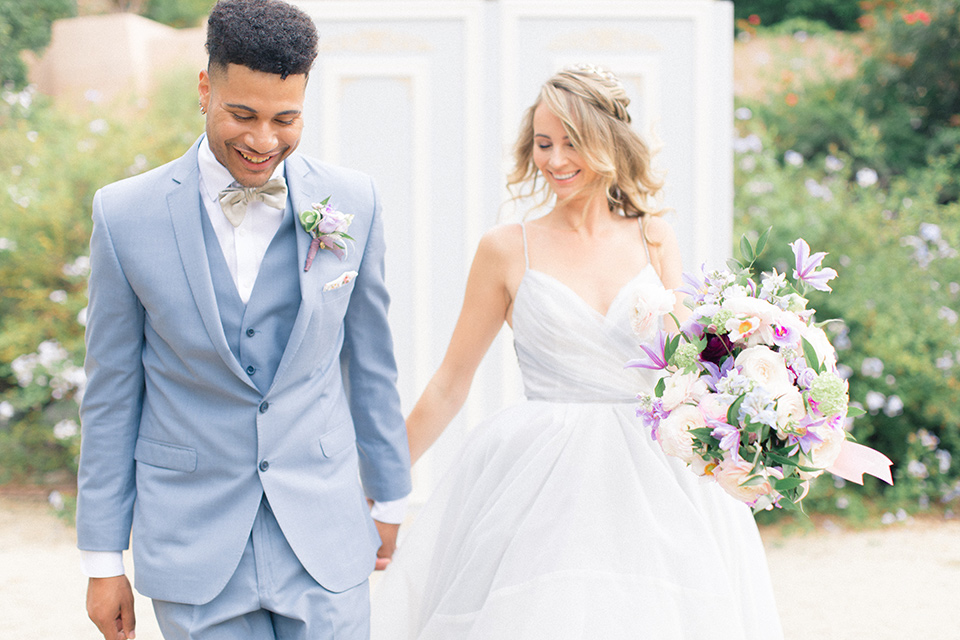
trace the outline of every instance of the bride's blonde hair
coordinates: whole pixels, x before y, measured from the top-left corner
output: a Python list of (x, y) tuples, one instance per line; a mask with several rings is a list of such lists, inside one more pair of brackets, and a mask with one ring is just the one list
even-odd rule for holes
[[(664, 183), (651, 169), (652, 154), (648, 146), (630, 125), (631, 120), (627, 107), (630, 101), (620, 80), (610, 72), (588, 65), (580, 65), (559, 71), (543, 85), (536, 101), (525, 112), (514, 148), (515, 168), (508, 177), (507, 186), (517, 199), (540, 195), (542, 205), (550, 199), (551, 192), (547, 184), (537, 186), (538, 170), (533, 160), (534, 131), (533, 118), (536, 108), (543, 103), (560, 119), (574, 148), (597, 175), (597, 180), (586, 188), (604, 193), (611, 211), (621, 210), (625, 216), (638, 217), (661, 214), (655, 202)], [(529, 185), (529, 190), (524, 190), (523, 185)]]

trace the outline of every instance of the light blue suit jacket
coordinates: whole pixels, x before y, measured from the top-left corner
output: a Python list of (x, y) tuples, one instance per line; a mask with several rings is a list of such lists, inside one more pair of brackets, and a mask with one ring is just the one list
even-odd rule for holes
[[(372, 570), (379, 541), (364, 496), (380, 501), (399, 499), (410, 491), (409, 457), (395, 384), (396, 370), (387, 318), (388, 297), (383, 280), (384, 242), (378, 197), (369, 177), (295, 154), (286, 159), (285, 172), (295, 213), (329, 196), (339, 210), (356, 215), (348, 232), (356, 241), (343, 262), (329, 251), (320, 251), (308, 273), (302, 270), (311, 237), (298, 228), (301, 305), (271, 387), (261, 393), (230, 351), (219, 314), (202, 233), (197, 150), (200, 140), (183, 157), (147, 173), (106, 186), (94, 195), (86, 363), (88, 381), (81, 407), (82, 435), (77, 516), (78, 546), (86, 551), (126, 550), (132, 534), (137, 591), (149, 597), (192, 604), (206, 603), (221, 591), (237, 566), (264, 492), (287, 539), (306, 570), (327, 590), (341, 591), (361, 583)], [(323, 285), (351, 269), (359, 274), (350, 284), (324, 293)]]

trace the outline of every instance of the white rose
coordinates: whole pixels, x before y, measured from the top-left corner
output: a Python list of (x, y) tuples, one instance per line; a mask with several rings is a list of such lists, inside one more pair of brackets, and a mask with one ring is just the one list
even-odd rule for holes
[(674, 291), (665, 289), (660, 283), (644, 283), (639, 287), (638, 300), (631, 314), (631, 325), (634, 332), (641, 340), (649, 339), (659, 327), (659, 319), (674, 309), (676, 299)]
[(660, 421), (657, 433), (657, 440), (666, 454), (679, 458), (685, 462), (690, 463), (695, 457), (693, 447), (693, 439), (688, 430), (705, 427), (704, 419), (698, 408), (691, 405), (681, 405)]
[(752, 505), (761, 497), (774, 491), (768, 479), (753, 480), (750, 485), (742, 485), (752, 474), (752, 464), (745, 460), (735, 461), (731, 458), (725, 457), (713, 472), (719, 485), (730, 495), (742, 502)]
[(782, 356), (763, 345), (757, 345), (743, 350), (735, 359), (735, 363), (742, 375), (762, 386), (775, 397), (779, 397), (793, 388), (790, 382), (790, 376)]
[(798, 424), (806, 414), (806, 408), (802, 394), (795, 388), (791, 388), (777, 399), (777, 425), (780, 429), (784, 429), (790, 426)]
[[(801, 453), (800, 458), (802, 465), (821, 469), (825, 469), (833, 464), (839, 455), (843, 442), (847, 439), (844, 430), (825, 424), (817, 427), (811, 427), (810, 430), (822, 439), (822, 442), (815, 443), (807, 453)], [(805, 479), (813, 478), (819, 476), (823, 471), (809, 472), (800, 471), (800, 476)]]
[(814, 348), (820, 361), (824, 364), (828, 371), (836, 371), (836, 352), (829, 340), (825, 332), (819, 327), (811, 326), (804, 329), (803, 336)]
[(663, 408), (668, 411), (672, 411), (684, 403), (689, 402), (696, 403), (706, 394), (707, 390), (706, 382), (699, 378), (699, 371), (689, 373), (676, 373), (665, 379), (665, 385), (663, 394), (661, 398)]

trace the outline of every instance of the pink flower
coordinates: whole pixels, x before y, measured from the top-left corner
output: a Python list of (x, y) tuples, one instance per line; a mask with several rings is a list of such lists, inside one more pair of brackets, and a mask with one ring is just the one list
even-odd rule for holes
[(745, 460), (735, 460), (731, 457), (725, 457), (714, 471), (714, 475), (719, 485), (729, 494), (738, 500), (752, 506), (760, 497), (772, 493), (774, 490), (768, 478), (754, 474), (752, 464)]
[(909, 26), (919, 22), (927, 26), (929, 26), (931, 22), (931, 18), (929, 13), (923, 10), (919, 10), (909, 13), (903, 15), (903, 19)]

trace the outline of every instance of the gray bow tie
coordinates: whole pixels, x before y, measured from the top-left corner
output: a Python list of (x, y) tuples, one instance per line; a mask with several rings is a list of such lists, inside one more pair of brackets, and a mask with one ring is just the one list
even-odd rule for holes
[(287, 193), (287, 187), (283, 177), (278, 177), (270, 180), (260, 187), (242, 187), (236, 183), (220, 192), (219, 201), (224, 214), (234, 227), (238, 227), (245, 216), (248, 203), (260, 200), (268, 206), (278, 209), (284, 209)]

